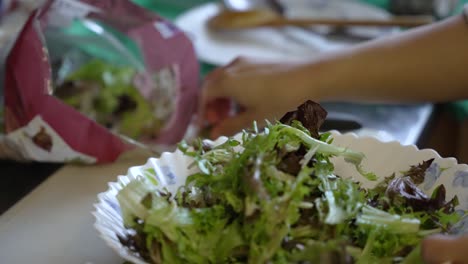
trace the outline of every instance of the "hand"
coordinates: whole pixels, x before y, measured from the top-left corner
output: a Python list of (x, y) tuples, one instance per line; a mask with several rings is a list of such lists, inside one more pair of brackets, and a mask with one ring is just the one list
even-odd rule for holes
[(468, 235), (457, 237), (438, 235), (432, 236), (424, 240), (422, 246), (422, 251), (423, 259), (429, 264), (440, 264), (444, 263), (459, 264), (468, 264)]
[[(313, 95), (309, 88), (311, 78), (304, 69), (306, 65), (297, 63), (263, 63), (250, 59), (238, 58), (226, 66), (216, 69), (206, 77), (203, 87), (200, 109), (200, 115), (203, 121), (209, 122), (213, 127), (210, 137), (215, 138), (222, 135), (232, 135), (244, 128), (251, 127), (254, 120), (262, 124), (265, 118), (272, 122), (281, 117), (285, 112), (289, 111)], [(237, 115), (230, 113), (230, 102), (237, 104), (241, 110)]]

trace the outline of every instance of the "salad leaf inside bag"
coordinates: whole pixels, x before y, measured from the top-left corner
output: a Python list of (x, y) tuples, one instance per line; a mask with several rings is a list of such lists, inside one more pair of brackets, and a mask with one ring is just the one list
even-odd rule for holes
[(18, 147), (26, 159), (41, 161), (79, 161), (87, 163), (112, 162), (123, 152), (132, 147), (126, 139), (135, 140), (149, 144), (171, 145), (177, 143), (184, 135), (195, 110), (198, 94), (198, 65), (192, 45), (186, 35), (166, 20), (128, 1), (102, 0), (57, 0), (48, 2), (41, 8), (33, 12), (13, 46), (7, 58), (5, 76), (5, 128), (10, 141)]

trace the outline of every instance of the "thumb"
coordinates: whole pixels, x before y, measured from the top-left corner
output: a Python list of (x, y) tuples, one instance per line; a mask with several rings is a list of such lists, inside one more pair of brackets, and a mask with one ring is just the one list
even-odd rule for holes
[(214, 139), (223, 136), (231, 136), (239, 132), (245, 128), (251, 127), (255, 118), (253, 114), (249, 112), (243, 112), (241, 114), (227, 118), (223, 120), (214, 126), (209, 136)]
[(443, 263), (447, 262), (452, 263), (468, 264), (468, 254), (466, 254), (468, 247), (468, 236), (456, 237), (440, 235), (436, 235), (425, 239), (422, 245), (422, 255), (424, 260), (428, 263)]

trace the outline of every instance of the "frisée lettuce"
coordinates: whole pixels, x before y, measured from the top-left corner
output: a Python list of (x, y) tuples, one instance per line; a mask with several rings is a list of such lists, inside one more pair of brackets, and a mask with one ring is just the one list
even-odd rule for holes
[(148, 176), (142, 176), (126, 185), (117, 195), (125, 225), (130, 232), (119, 236), (120, 242), (149, 263), (406, 263), (419, 263), (419, 245), (423, 237), (433, 233), (450, 232), (451, 228), (462, 216), (453, 212), (458, 202), (456, 197), (446, 203), (444, 186), (438, 187), (430, 198), (416, 187), (431, 160), (412, 167), (401, 177), (389, 176), (377, 184), (375, 188), (366, 190), (358, 182), (335, 174), (331, 157), (340, 156), (354, 165), (368, 180), (377, 180), (376, 175), (364, 171), (360, 164), (364, 157), (362, 153), (333, 145), (333, 139), (329, 133), (320, 134), (318, 130), (327, 113), (317, 104), (309, 101), (293, 112), (288, 113), (280, 122), (267, 125), (262, 132), (255, 127), (250, 131), (243, 131), (241, 139), (229, 138), (217, 147), (213, 142), (200, 140), (192, 146), (182, 142), (178, 149), (195, 160), (191, 166), (197, 166), (199, 172), (189, 176), (185, 184), (175, 193), (170, 193)]

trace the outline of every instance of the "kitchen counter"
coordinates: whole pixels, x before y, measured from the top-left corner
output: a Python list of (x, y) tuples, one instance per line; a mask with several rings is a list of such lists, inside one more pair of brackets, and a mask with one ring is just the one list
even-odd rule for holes
[(97, 200), (97, 194), (106, 190), (108, 182), (116, 180), (117, 175), (124, 174), (130, 166), (144, 164), (149, 156), (147, 152), (139, 150), (128, 153), (112, 164), (97, 166), (84, 166), (70, 165), (63, 167), (41, 184), (13, 207), (0, 217), (0, 263), (17, 264), (29, 263), (44, 264), (59, 264), (68, 263), (91, 264), (121, 263), (123, 262), (98, 236), (93, 226), (94, 218), (92, 214), (94, 204)]

